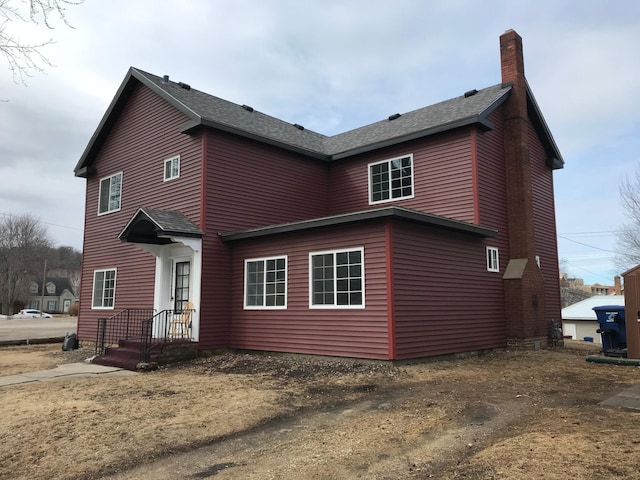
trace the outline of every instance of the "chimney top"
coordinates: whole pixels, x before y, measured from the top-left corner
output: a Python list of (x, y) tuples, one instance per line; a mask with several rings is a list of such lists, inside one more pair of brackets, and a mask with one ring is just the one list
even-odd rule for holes
[(518, 33), (514, 30), (510, 29), (500, 36), (501, 65), (502, 81), (503, 84), (513, 82), (517, 85), (524, 80), (524, 67), (523, 54), (522, 39)]

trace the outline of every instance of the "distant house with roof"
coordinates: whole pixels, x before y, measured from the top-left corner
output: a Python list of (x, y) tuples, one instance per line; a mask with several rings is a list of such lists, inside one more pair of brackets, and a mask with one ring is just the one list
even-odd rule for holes
[(327, 136), (216, 97), (181, 83), (131, 67), (75, 168), (76, 176), (86, 179), (85, 233), (78, 328), (79, 340), (95, 341), (105, 329), (139, 315), (141, 324), (132, 332), (162, 339), (176, 330), (165, 326), (180, 315), (180, 335), (204, 349), (226, 348), (291, 352), (394, 360), (510, 346), (546, 346), (554, 322), (561, 318), (552, 172), (564, 162), (524, 75), (521, 38), (512, 29), (500, 37), (502, 80), (486, 89), (472, 89), (452, 99), (333, 136)]
[(602, 343), (601, 336), (597, 331), (600, 327), (595, 313), (593, 308), (598, 306), (613, 305), (625, 306), (625, 299), (624, 295), (596, 295), (569, 306), (562, 309), (562, 327), (564, 336), (577, 340), (582, 340), (586, 337), (593, 338), (595, 343)]
[(29, 308), (41, 310), (50, 313), (68, 313), (72, 303), (76, 300), (71, 283), (67, 278), (47, 278), (44, 285), (44, 296), (42, 290), (42, 283), (34, 280), (30, 284), (30, 292), (32, 296)]

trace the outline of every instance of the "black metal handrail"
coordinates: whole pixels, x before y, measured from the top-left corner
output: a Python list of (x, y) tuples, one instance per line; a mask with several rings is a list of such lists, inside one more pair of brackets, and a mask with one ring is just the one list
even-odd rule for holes
[(152, 317), (147, 319), (142, 322), (142, 334), (141, 361), (147, 363), (150, 359), (151, 350), (154, 346), (178, 340), (192, 341), (192, 318), (194, 309), (186, 309), (184, 310), (164, 310), (159, 312)]
[(125, 309), (110, 317), (98, 319), (98, 326), (96, 334), (96, 355), (104, 355), (107, 345), (118, 345), (122, 340), (138, 339), (142, 339), (143, 327), (143, 322), (154, 316), (155, 309)]
[(124, 340), (137, 340), (141, 341), (140, 358), (141, 362), (149, 362), (151, 350), (154, 346), (172, 341), (181, 340), (192, 341), (192, 321), (193, 309), (179, 310), (164, 310), (158, 313), (153, 309), (126, 309), (110, 317), (98, 319), (98, 326), (96, 334), (96, 355), (104, 355), (107, 346), (118, 346)]

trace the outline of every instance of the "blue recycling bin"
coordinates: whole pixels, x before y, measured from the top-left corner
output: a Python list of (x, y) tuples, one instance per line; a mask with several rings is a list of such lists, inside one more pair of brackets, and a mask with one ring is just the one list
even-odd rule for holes
[(601, 334), (603, 349), (603, 353), (608, 356), (626, 356), (626, 332), (625, 307), (620, 305), (606, 305), (593, 307), (600, 327), (596, 332)]

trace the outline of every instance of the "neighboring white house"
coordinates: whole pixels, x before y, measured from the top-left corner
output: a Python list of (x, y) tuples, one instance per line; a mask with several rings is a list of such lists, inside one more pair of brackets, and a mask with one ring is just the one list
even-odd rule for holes
[(597, 331), (599, 327), (596, 315), (592, 308), (597, 306), (612, 305), (616, 305), (625, 306), (624, 295), (596, 295), (562, 309), (562, 323), (563, 335), (568, 337), (570, 335), (572, 339), (582, 340), (586, 337), (592, 337), (595, 343), (602, 343), (601, 336)]

